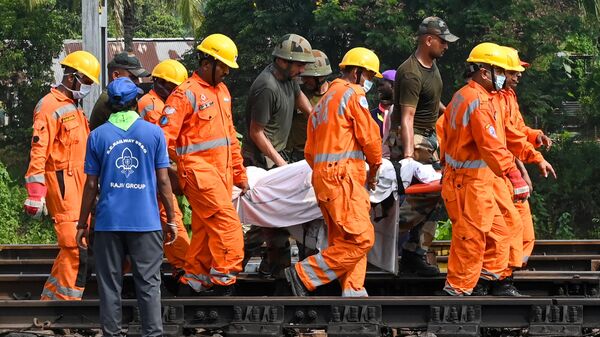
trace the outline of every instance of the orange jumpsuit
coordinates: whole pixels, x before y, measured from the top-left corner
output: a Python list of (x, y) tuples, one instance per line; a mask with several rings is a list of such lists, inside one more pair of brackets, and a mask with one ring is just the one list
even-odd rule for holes
[(87, 251), (78, 249), (76, 241), (76, 223), (79, 217), (85, 179), (84, 164), (87, 138), (89, 134), (88, 122), (82, 110), (75, 106), (75, 102), (53, 87), (50, 92), (37, 103), (34, 112), (33, 136), (31, 145), (30, 162), (25, 178), (27, 183), (38, 183), (45, 184), (47, 188), (46, 202), (48, 210), (54, 222), (58, 245), (60, 249), (52, 268), (51, 274), (46, 282), (41, 296), (41, 300), (81, 300), (85, 286)]
[[(177, 238), (172, 244), (163, 246), (165, 256), (171, 265), (177, 270), (184, 270), (185, 258), (190, 241), (187, 231), (183, 223), (183, 217), (176, 198), (173, 194), (173, 202), (175, 217), (175, 223), (177, 226)], [(162, 114), (164, 103), (160, 97), (156, 94), (154, 90), (150, 90), (147, 94), (142, 97), (138, 102), (138, 111), (141, 117), (154, 124), (159, 125), (159, 120)], [(166, 224), (167, 220), (166, 211), (159, 197), (158, 203), (160, 212), (161, 223)]]
[(177, 162), (179, 182), (192, 208), (192, 236), (185, 263), (185, 275), (179, 280), (199, 292), (215, 285), (229, 285), (235, 283), (237, 274), (242, 270), (243, 248), (243, 234), (240, 221), (232, 202), (232, 185), (247, 181), (245, 169), (232, 119), (231, 96), (225, 84), (220, 83), (215, 87), (207, 83), (194, 73), (191, 77), (175, 89), (167, 100), (159, 124), (164, 130), (172, 158)]
[[(523, 225), (522, 238), (515, 235), (510, 247), (518, 247), (522, 245), (522, 255), (511, 253), (511, 264), (516, 267), (520, 267), (526, 263), (533, 250), (535, 238), (534, 227), (530, 208), (528, 200), (514, 204), (520, 215)], [(506, 111), (505, 112), (506, 123), (511, 125), (518, 130), (525, 134), (527, 141), (535, 146), (540, 146), (536, 142), (539, 135), (544, 133), (540, 130), (536, 130), (526, 126), (520, 111), (516, 94), (512, 89), (500, 91)]]
[(516, 169), (512, 155), (507, 148), (504, 141), (498, 137), (496, 119), (501, 108), (493, 99), (493, 95), (474, 81), (470, 81), (455, 94), (445, 113), (443, 122), (440, 122), (443, 148), (444, 176), (442, 183), (442, 195), (453, 227), (446, 285), (444, 289), (449, 293), (455, 295), (470, 294), (480, 276), (499, 275), (505, 270), (508, 264), (509, 241), (510, 233), (502, 217), (495, 223), (494, 214), (501, 214), (492, 189), (494, 176), (503, 177), (509, 172)]
[(342, 289), (342, 295), (348, 297), (357, 297), (368, 296), (364, 286), (368, 252), (374, 244), (374, 228), (370, 220), (370, 209), (369, 196), (365, 187), (366, 179), (365, 159), (372, 169), (381, 165), (382, 157), (381, 139), (377, 125), (370, 115), (364, 90), (360, 86), (341, 79), (336, 79), (314, 109), (308, 121), (307, 140), (305, 147), (305, 158), (313, 170), (312, 182), (318, 202), (328, 228), (328, 247), (317, 254), (309, 257), (295, 265), (298, 275), (308, 290), (312, 291), (319, 286), (339, 278)]

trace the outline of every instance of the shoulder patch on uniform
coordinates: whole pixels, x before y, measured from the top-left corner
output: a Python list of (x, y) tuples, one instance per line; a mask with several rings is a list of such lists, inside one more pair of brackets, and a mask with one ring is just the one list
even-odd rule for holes
[(159, 120), (159, 124), (162, 126), (163, 126), (167, 124), (169, 120), (167, 116), (166, 115), (162, 115)]
[(497, 134), (495, 128), (491, 124), (487, 124), (485, 127), (485, 128), (489, 134), (495, 138), (497, 138)]
[(368, 102), (365, 96), (360, 96), (359, 99), (359, 103), (363, 108), (368, 109)]
[(167, 115), (174, 114), (176, 111), (176, 109), (170, 106), (166, 106), (163, 111), (164, 114)]

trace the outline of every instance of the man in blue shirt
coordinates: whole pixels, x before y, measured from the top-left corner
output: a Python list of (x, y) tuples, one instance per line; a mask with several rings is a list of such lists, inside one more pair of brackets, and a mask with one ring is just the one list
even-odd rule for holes
[(130, 255), (142, 327), (142, 336), (162, 336), (162, 324), (160, 294), (160, 268), (163, 256), (162, 246), (163, 236), (156, 196), (157, 190), (166, 210), (168, 244), (175, 241), (177, 233), (174, 217), (171, 188), (167, 170), (169, 166), (166, 141), (160, 128), (141, 119), (135, 111), (139, 89), (128, 77), (113, 80), (107, 88), (110, 103), (113, 112), (106, 123), (94, 130), (88, 138), (84, 168), (87, 178), (84, 188), (82, 206), (78, 224), (77, 243), (83, 249), (87, 249), (88, 237), (87, 220), (99, 189), (99, 197), (96, 209), (94, 251), (100, 299), (100, 318), (104, 336), (121, 336), (121, 299), (123, 262), (126, 255)]

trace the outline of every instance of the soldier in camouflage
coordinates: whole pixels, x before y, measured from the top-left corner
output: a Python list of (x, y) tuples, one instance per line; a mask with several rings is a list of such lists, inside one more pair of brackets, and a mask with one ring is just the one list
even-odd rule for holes
[[(248, 136), (244, 145), (243, 154), (246, 166), (256, 166), (266, 169), (287, 165), (288, 161), (285, 151), (295, 111), (299, 110), (308, 117), (312, 107), (306, 95), (302, 92), (296, 79), (304, 72), (307, 65), (315, 61), (310, 43), (304, 38), (296, 34), (285, 34), (276, 44), (272, 54), (273, 62), (267, 66), (255, 80), (250, 89), (246, 109)], [(267, 251), (259, 270), (262, 276), (284, 279), (283, 269), (291, 264), (289, 233), (285, 228), (261, 228), (253, 225), (246, 234), (245, 253), (245, 261), (258, 253), (263, 242), (267, 242)]]

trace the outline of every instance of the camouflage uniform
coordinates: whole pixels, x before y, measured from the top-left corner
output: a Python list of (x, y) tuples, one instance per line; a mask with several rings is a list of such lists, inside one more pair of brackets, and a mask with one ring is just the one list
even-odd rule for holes
[[(440, 193), (432, 193), (428, 194), (411, 194), (405, 196), (405, 200), (400, 207), (400, 218), (399, 220), (400, 236), (406, 232), (410, 231), (408, 240), (403, 245), (403, 249), (423, 255), (431, 245), (434, 238), (437, 224), (437, 219), (434, 217), (441, 205), (441, 197)], [(439, 161), (438, 146), (435, 132), (430, 132), (427, 136), (415, 133), (414, 136), (414, 159), (423, 164), (430, 164), (438, 170), (440, 165)], [(390, 147), (392, 158), (402, 157), (402, 149), (399, 141), (401, 136), (394, 131), (390, 131), (390, 135), (387, 142)]]

